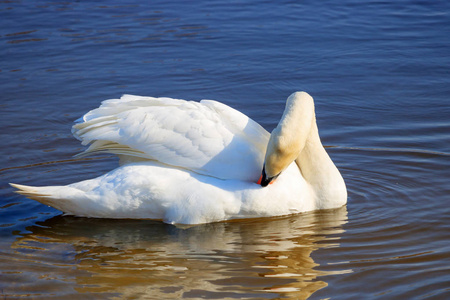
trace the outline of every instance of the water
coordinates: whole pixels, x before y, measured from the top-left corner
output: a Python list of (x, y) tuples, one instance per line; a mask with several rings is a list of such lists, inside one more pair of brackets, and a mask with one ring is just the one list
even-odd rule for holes
[[(394, 2), (370, 1), (345, 1), (265, 2), (259, 1), (171, 2), (96, 2), (0, 1), (0, 134), (2, 163), (0, 167), (0, 294), (3, 298), (70, 299), (126, 298), (131, 299), (283, 299), (444, 299), (450, 297), (449, 246), (450, 144), (450, 4), (445, 1), (403, 1)], [(348, 206), (335, 210), (314, 212), (281, 218), (236, 221), (182, 228), (154, 221), (102, 220), (62, 216), (60, 212), (13, 193), (7, 182), (35, 185), (66, 184), (99, 175), (113, 168), (117, 162), (115, 158), (72, 159), (82, 148), (69, 132), (73, 121), (105, 99), (117, 97), (125, 93), (199, 100), (205, 98), (219, 100), (247, 114), (270, 131), (278, 121), (287, 95), (298, 90), (305, 90), (315, 98), (318, 123), (323, 143), (345, 178), (349, 193)]]

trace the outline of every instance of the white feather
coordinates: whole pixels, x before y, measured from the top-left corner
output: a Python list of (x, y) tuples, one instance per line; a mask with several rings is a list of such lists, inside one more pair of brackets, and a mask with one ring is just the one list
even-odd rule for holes
[(89, 112), (83, 117), (84, 121), (73, 126), (73, 134), (85, 145), (92, 144), (82, 155), (94, 153), (101, 151), (133, 156), (155, 160), (168, 165), (188, 169), (198, 173), (223, 179), (253, 180), (259, 176), (269, 135), (261, 126), (243, 114), (223, 104), (210, 100), (196, 102), (165, 98), (144, 97), (125, 95), (121, 99), (105, 100), (100, 107)]

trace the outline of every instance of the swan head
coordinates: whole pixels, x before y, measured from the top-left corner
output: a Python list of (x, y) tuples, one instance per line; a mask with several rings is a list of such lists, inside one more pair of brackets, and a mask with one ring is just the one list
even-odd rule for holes
[(263, 169), (259, 184), (264, 187), (272, 182), (294, 161), (298, 158), (305, 145), (307, 139), (310, 133), (312, 122), (315, 122), (314, 104), (311, 96), (305, 92), (295, 92), (288, 97), (285, 109), (282, 117), (277, 126), (272, 132), (267, 147)]

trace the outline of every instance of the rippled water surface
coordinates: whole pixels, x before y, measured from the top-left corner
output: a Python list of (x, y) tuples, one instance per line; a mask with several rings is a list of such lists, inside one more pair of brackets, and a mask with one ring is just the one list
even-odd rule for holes
[[(59, 2), (19, 1), (0, 1), (0, 158), (0, 298), (73, 299), (307, 299), (450, 299), (450, 207), (450, 4), (446, 1), (282, 1), (194, 1), (157, 1)], [(61, 185), (94, 177), (114, 168), (118, 162), (112, 157), (72, 159), (83, 147), (70, 135), (71, 122), (106, 99), (118, 97), (124, 93), (198, 100), (216, 99), (244, 112), (270, 131), (278, 122), (288, 95), (297, 90), (305, 90), (315, 98), (318, 123), (323, 143), (345, 178), (349, 194), (348, 205), (339, 209), (283, 217), (208, 224), (184, 228), (153, 221), (92, 219), (64, 216), (58, 211), (13, 193), (7, 182), (35, 185)]]

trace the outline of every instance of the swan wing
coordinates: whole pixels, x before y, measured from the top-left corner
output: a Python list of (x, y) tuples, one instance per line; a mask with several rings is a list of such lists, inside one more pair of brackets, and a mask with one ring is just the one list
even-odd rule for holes
[(73, 127), (72, 132), (84, 145), (91, 145), (81, 155), (103, 152), (113, 153), (122, 156), (153, 160), (174, 167), (187, 169), (197, 173), (224, 179), (235, 179), (253, 181), (257, 179), (261, 170), (268, 140), (271, 135), (258, 124), (240, 112), (224, 104), (211, 100), (203, 100), (199, 102), (189, 101), (167, 98), (159, 98), (125, 95), (121, 98), (103, 101), (100, 107), (85, 114)]

